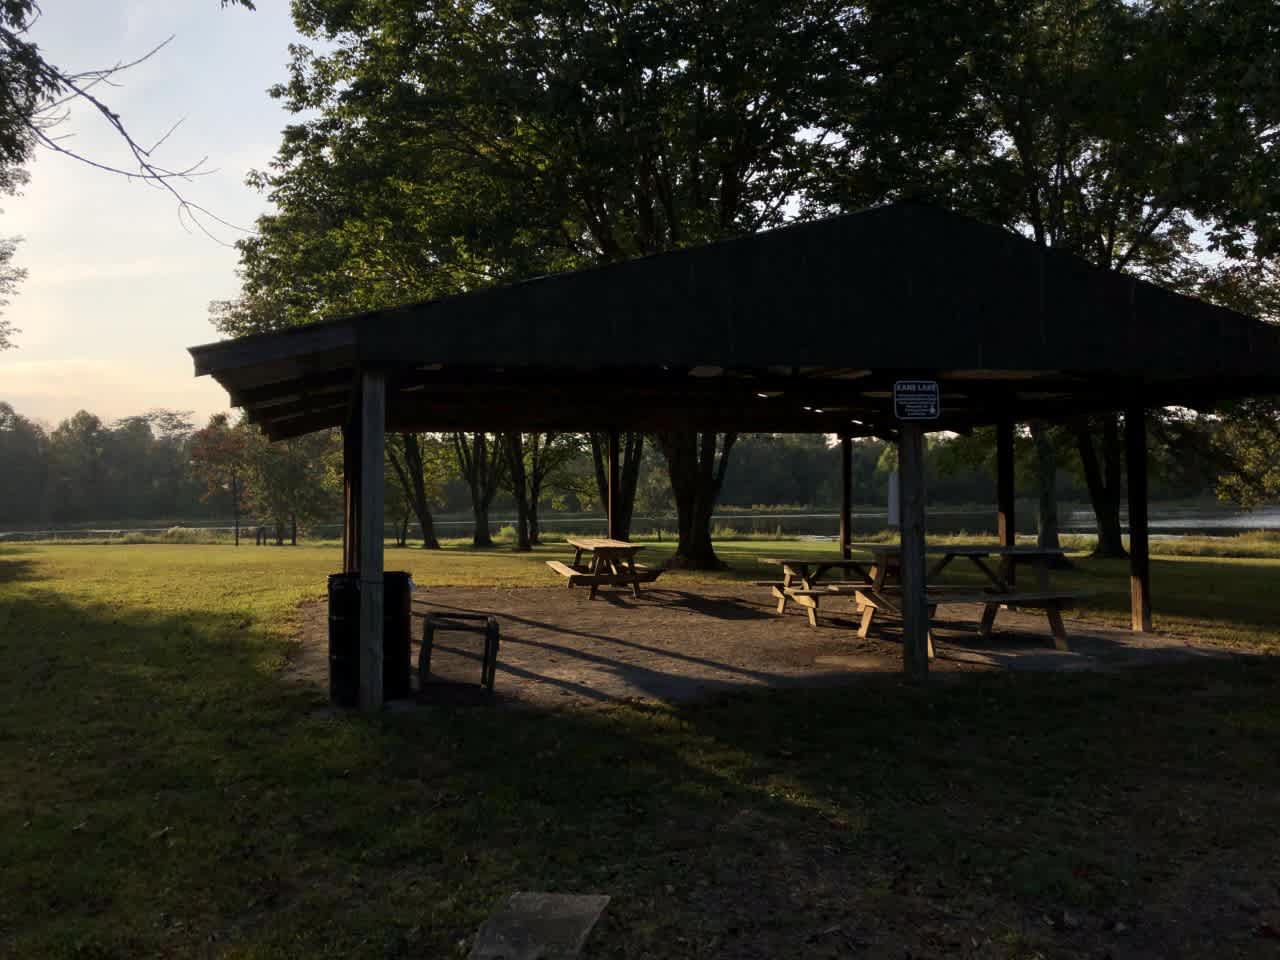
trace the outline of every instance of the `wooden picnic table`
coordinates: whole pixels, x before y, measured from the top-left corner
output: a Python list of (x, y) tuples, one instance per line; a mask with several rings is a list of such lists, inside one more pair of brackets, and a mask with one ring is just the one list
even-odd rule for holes
[[(558, 561), (547, 561), (548, 567), (566, 577), (569, 587), (577, 585), (590, 585), (590, 599), (595, 598), (599, 585), (631, 585), (635, 597), (640, 597), (640, 583), (655, 581), (662, 571), (649, 569), (635, 563), (635, 555), (645, 547), (630, 542), (605, 538), (567, 538), (567, 543), (576, 549), (571, 565)], [(589, 562), (583, 563), (583, 554), (589, 554)]]
[[(926, 554), (939, 557), (930, 568), (926, 577), (929, 617), (941, 604), (980, 603), (984, 606), (979, 627), (979, 636), (989, 636), (1000, 608), (1025, 607), (1044, 610), (1057, 649), (1069, 650), (1061, 612), (1085, 594), (1054, 589), (1050, 580), (1050, 565), (1066, 553), (1060, 549), (992, 545), (988, 546), (942, 546), (926, 547)], [(866, 638), (877, 610), (887, 610), (901, 616), (900, 587), (873, 586), (857, 592), (856, 603), (862, 615), (858, 636)], [(989, 584), (978, 593), (963, 585), (941, 585), (929, 583), (953, 561), (961, 558), (970, 560), (984, 575)], [(1036, 571), (1036, 589), (1020, 592), (1014, 585), (1014, 571), (1018, 563), (1030, 563)], [(876, 545), (878, 553), (886, 558), (901, 553), (899, 545)], [(932, 633), (928, 638), (929, 657), (933, 656)], [(993, 558), (999, 560), (996, 569), (988, 562)]]
[[(788, 601), (793, 601), (805, 609), (811, 625), (816, 626), (818, 605), (822, 597), (851, 592), (859, 587), (883, 587), (891, 574), (896, 576), (898, 565), (897, 560), (886, 553), (873, 552), (872, 561), (845, 557), (801, 558), (772, 557), (760, 558), (761, 563), (783, 567), (783, 579), (781, 583), (765, 581), (761, 584), (770, 586), (774, 597), (778, 600), (777, 613), (784, 614)], [(840, 571), (841, 579), (833, 581), (827, 576), (833, 571)]]
[[(964, 558), (976, 565), (988, 582), (986, 586), (928, 584), (929, 616), (942, 604), (980, 603), (984, 606), (979, 628), (981, 636), (989, 636), (999, 609), (1023, 606), (1044, 610), (1057, 648), (1068, 649), (1061, 611), (1084, 594), (1055, 590), (1050, 582), (1050, 565), (1065, 554), (1063, 550), (1013, 546), (942, 546), (926, 547), (927, 555), (938, 557), (928, 571), (927, 581), (932, 581), (955, 560)], [(761, 558), (761, 562), (783, 566), (784, 582), (770, 585), (782, 614), (789, 599), (805, 608), (811, 625), (817, 626), (816, 614), (820, 600), (825, 596), (853, 593), (860, 618), (858, 636), (867, 637), (879, 610), (901, 615), (900, 586), (901, 546), (893, 542), (850, 543), (850, 549), (872, 555), (870, 561), (851, 558)], [(1036, 574), (1036, 589), (1021, 592), (1014, 587), (1014, 572), (1018, 564), (1032, 564)], [(860, 581), (831, 581), (827, 575), (834, 570), (858, 575)], [(929, 657), (933, 656), (932, 633), (928, 637)]]

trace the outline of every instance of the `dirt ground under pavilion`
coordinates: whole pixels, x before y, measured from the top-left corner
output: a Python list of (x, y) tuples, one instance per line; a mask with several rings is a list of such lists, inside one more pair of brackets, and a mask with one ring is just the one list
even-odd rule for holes
[[(816, 630), (797, 606), (780, 617), (766, 588), (736, 583), (698, 588), (697, 592), (666, 588), (660, 582), (635, 599), (628, 590), (602, 589), (594, 601), (583, 587), (438, 587), (416, 589), (413, 602), (413, 669), (415, 686), (423, 619), (429, 613), (493, 614), (500, 623), (501, 643), (495, 686), (499, 704), (547, 707), (651, 701), (688, 702), (738, 690), (829, 686), (855, 682), (861, 674), (899, 674), (902, 657), (897, 620), (881, 620), (868, 639), (857, 638), (852, 598), (834, 598), (824, 603)], [(1037, 611), (1001, 611), (993, 635), (983, 640), (977, 633), (980, 605), (945, 607), (934, 622), (937, 656), (932, 669), (944, 677), (987, 671), (1102, 671), (1230, 655), (1221, 649), (1162, 634), (1139, 634), (1067, 617), (1071, 652), (1055, 651), (1044, 616)], [(303, 683), (327, 687), (327, 602), (304, 604), (293, 673)], [(482, 638), (476, 633), (438, 633), (430, 669), (435, 680), (477, 683)], [(429, 699), (450, 699), (451, 691), (433, 686)]]

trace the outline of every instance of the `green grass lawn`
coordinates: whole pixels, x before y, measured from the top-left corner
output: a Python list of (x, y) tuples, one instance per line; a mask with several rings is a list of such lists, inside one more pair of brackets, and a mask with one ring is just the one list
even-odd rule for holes
[[(1104, 676), (983, 675), (912, 690), (892, 677), (864, 677), (849, 689), (721, 697), (709, 704), (539, 712), (440, 708), (401, 714), (336, 716), (282, 674), (297, 601), (322, 595), (337, 549), (209, 546), (0, 546), (0, 957), (457, 957), (494, 903), (516, 889), (611, 893), (614, 899), (590, 948), (594, 957), (990, 956), (994, 957), (1276, 956), (1280, 931), (1280, 669), (1267, 659)], [(1152, 561), (1158, 628), (1272, 653), (1280, 646), (1280, 561), (1170, 557)], [(387, 567), (411, 570), (420, 584), (558, 585), (540, 561), (565, 552), (553, 546), (528, 557), (504, 552), (388, 550)], [(740, 542), (722, 544), (726, 574), (669, 574), (675, 585), (768, 575), (758, 556), (830, 551), (830, 544)], [(1117, 623), (1128, 617), (1125, 565), (1084, 561), (1063, 580), (1098, 591), (1083, 615)]]

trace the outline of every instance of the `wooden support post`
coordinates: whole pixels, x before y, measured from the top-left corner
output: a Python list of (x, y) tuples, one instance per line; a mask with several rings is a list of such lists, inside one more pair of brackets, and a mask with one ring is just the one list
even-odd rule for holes
[(997, 452), (997, 534), (1000, 545), (1008, 547), (1014, 546), (1016, 542), (1015, 511), (1014, 425), (1011, 420), (1001, 420), (996, 426)]
[(905, 421), (900, 424), (899, 449), (899, 465), (901, 564), (904, 672), (912, 682), (922, 682), (927, 678), (928, 664), (930, 619), (926, 585), (924, 465), (924, 428), (919, 422)]
[(608, 491), (607, 516), (607, 535), (609, 539), (616, 539), (621, 532), (620, 515), (621, 510), (620, 487), (620, 453), (619, 430), (612, 428), (608, 431), (607, 454), (608, 461), (607, 470)]
[(1147, 456), (1144, 408), (1134, 405), (1126, 410), (1125, 423), (1128, 488), (1128, 515), (1130, 542), (1131, 627), (1134, 632), (1152, 632), (1149, 550)]
[[(1012, 547), (1016, 545), (1015, 503), (1014, 426), (1012, 420), (1000, 420), (996, 426), (997, 458), (997, 538), (1001, 547)], [(1011, 558), (1001, 564), (1002, 575), (1011, 588), (1015, 585), (1016, 565)]]
[(357, 402), (354, 415), (349, 423), (343, 427), (343, 480), (344, 490), (343, 505), (344, 511), (342, 536), (343, 546), (343, 560), (342, 569), (344, 573), (355, 573), (359, 571), (360, 556), (359, 517), (360, 491), (360, 443), (359, 406)]
[(851, 495), (852, 477), (852, 438), (843, 434), (840, 439), (841, 455), (841, 507), (839, 536), (841, 555), (844, 559), (849, 559), (851, 555), (850, 544), (852, 540)]
[(360, 704), (363, 710), (379, 710), (383, 703), (383, 631), (384, 459), (385, 424), (385, 376), (377, 372), (362, 372), (359, 422), (361, 426), (360, 456), (359, 563), (360, 608)]

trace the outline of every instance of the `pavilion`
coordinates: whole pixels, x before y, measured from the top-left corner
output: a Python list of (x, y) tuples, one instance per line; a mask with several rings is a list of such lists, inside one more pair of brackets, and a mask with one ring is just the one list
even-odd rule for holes
[[(344, 569), (361, 576), (361, 705), (381, 706), (384, 431), (517, 430), (715, 430), (838, 434), (846, 450), (841, 541), (848, 543), (848, 438), (873, 435), (897, 440), (900, 451), (904, 663), (909, 676), (927, 673), (922, 449), (924, 432), (997, 424), (999, 536), (1013, 544), (1013, 434), (1015, 422), (1060, 420), (1091, 412), (1124, 411), (1126, 420), (1133, 629), (1150, 630), (1145, 409), (1173, 405), (1203, 407), (1235, 397), (1280, 393), (1280, 328), (1041, 247), (1028, 239), (937, 208), (896, 204), (620, 263), (191, 348), (196, 375), (212, 375), (273, 441), (340, 426), (344, 434)], [(896, 419), (893, 384), (906, 378), (938, 383), (941, 409), (930, 421)], [(617, 479), (616, 444), (611, 444), (610, 477)]]

